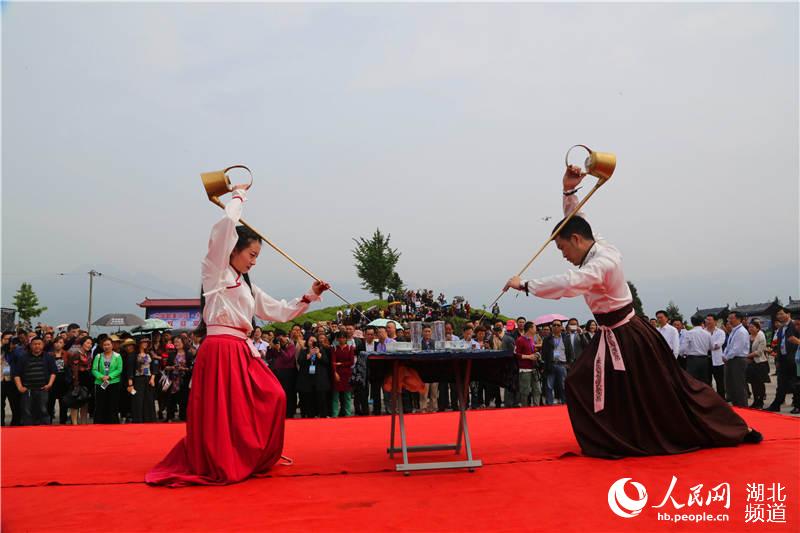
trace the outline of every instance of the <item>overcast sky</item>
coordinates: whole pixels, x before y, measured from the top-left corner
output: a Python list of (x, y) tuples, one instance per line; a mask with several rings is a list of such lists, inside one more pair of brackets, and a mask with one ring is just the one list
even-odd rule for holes
[[(648, 314), (674, 299), (687, 316), (700, 307), (798, 297), (798, 4), (749, 5), (559, 4), (520, 5), (4, 4), (2, 19), (2, 305), (8, 306), (21, 281), (30, 281), (49, 311), (41, 317), (50, 324), (86, 320), (87, 275), (57, 276), (57, 272), (84, 273), (92, 267), (141, 288), (102, 278), (95, 283), (94, 316), (113, 311), (142, 312), (135, 304), (147, 296), (196, 296), (208, 230), (222, 212), (207, 201), (198, 174), (240, 162), (256, 172), (244, 217), (353, 301), (365, 299), (352, 265), (352, 238), (383, 230), (402, 253), (398, 271), (408, 285), (467, 296), (475, 308), (487, 303), (540, 246), (561, 214), (560, 181), (565, 150), (575, 142), (618, 154), (618, 171), (586, 206), (592, 227), (624, 252), (626, 276), (638, 286)], [(306, 276), (266, 247), (253, 274), (254, 282), (276, 297), (295, 297), (308, 285)], [(590, 317), (582, 298), (552, 302), (508, 295), (501, 302), (502, 312), (532, 316), (551, 311)], [(528, 272), (529, 278), (558, 273), (568, 267), (552, 245)]]

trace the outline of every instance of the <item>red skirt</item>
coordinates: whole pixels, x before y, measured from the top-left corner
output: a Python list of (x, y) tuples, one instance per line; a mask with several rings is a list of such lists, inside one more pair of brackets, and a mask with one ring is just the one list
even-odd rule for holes
[(145, 481), (150, 484), (177, 487), (196, 484), (209, 485), (221, 485), (239, 482), (253, 476), (264, 475), (280, 458), (283, 446), (286, 404), (285, 394), (278, 380), (262, 360), (253, 357), (245, 341), (230, 335), (211, 335), (204, 340), (196, 357), (189, 398), (186, 435), (168, 454), (162, 461), (146, 474)]

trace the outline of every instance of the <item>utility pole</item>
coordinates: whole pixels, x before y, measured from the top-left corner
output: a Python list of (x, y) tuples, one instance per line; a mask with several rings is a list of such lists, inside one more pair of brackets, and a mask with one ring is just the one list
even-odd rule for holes
[(88, 316), (87, 321), (87, 335), (91, 336), (91, 328), (92, 306), (93, 282), (94, 276), (102, 276), (102, 273), (96, 271), (93, 269), (87, 273), (90, 275), (89, 290)]

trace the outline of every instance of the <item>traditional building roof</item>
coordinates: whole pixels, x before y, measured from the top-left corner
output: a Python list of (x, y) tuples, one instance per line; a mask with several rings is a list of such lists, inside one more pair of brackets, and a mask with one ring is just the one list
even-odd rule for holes
[(697, 311), (691, 316), (696, 316), (705, 317), (709, 315), (713, 315), (717, 318), (725, 318), (729, 310), (729, 306), (727, 305), (723, 307), (716, 307), (712, 308), (702, 309), (697, 308)]
[(739, 312), (747, 316), (764, 315), (773, 315), (780, 306), (777, 301), (773, 301), (764, 303), (741, 305), (737, 305), (732, 310)]

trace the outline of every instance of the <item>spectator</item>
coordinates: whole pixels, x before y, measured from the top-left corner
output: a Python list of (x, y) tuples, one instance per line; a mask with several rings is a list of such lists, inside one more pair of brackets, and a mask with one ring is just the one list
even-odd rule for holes
[(735, 407), (747, 407), (747, 397), (746, 376), (747, 356), (750, 352), (750, 342), (749, 335), (742, 323), (742, 317), (739, 312), (733, 311), (728, 315), (728, 322), (732, 329), (728, 337), (724, 353), (725, 367), (725, 380), (728, 399)]
[(795, 389), (795, 384), (797, 377), (795, 357), (800, 343), (800, 334), (787, 308), (780, 308), (777, 313), (777, 318), (783, 326), (776, 332), (777, 344), (777, 388), (774, 400), (765, 410), (779, 412), (787, 394), (794, 392), (792, 413), (796, 414), (800, 406), (798, 393)]
[(255, 347), (261, 355), (261, 359), (266, 359), (267, 350), (269, 346), (263, 337), (263, 333), (260, 328), (256, 327), (252, 333), (252, 340)]
[(711, 354), (711, 375), (715, 383), (717, 392), (721, 397), (726, 398), (724, 373), (723, 346), (727, 337), (725, 331), (717, 327), (716, 317), (710, 313), (705, 319), (705, 329), (711, 336), (712, 341)]
[(352, 389), (353, 395), (354, 411), (356, 416), (362, 416), (369, 415), (369, 385), (367, 379), (367, 358), (364, 340), (355, 336), (356, 329), (353, 323), (349, 322), (344, 326), (348, 345), (355, 349), (356, 359), (353, 370)]
[(652, 327), (658, 329), (659, 325), (657, 319), (655, 318), (650, 318), (649, 321)]
[(77, 323), (72, 323), (67, 326), (66, 336), (67, 336), (64, 348), (65, 350), (70, 351), (74, 343), (78, 341), (80, 337), (80, 327)]
[(20, 393), (21, 425), (50, 425), (50, 418), (48, 412), (48, 394), (54, 383), (57, 370), (55, 362), (50, 354), (44, 353), (44, 340), (40, 337), (34, 337), (29, 344), (29, 351), (16, 359), (14, 368), (12, 372), (17, 389)]
[(388, 321), (386, 324), (386, 331), (388, 338), (392, 339), (393, 340), (397, 340), (397, 327), (396, 323), (392, 321)]
[(194, 353), (188, 349), (183, 337), (175, 337), (173, 341), (174, 350), (169, 350), (166, 369), (171, 383), (168, 393), (167, 410), (167, 421), (172, 422), (177, 412), (180, 421), (186, 421), (191, 373), (191, 369), (194, 362)]
[[(679, 357), (680, 345), (679, 333), (675, 327), (669, 324), (668, 316), (664, 310), (660, 310), (656, 312), (656, 317), (658, 324), (657, 328), (659, 332), (665, 340), (673, 353), (676, 359)], [(681, 367), (685, 369), (685, 364)]]
[(128, 367), (128, 393), (132, 395), (131, 404), (133, 423), (155, 422), (156, 418), (155, 409), (155, 377), (159, 364), (152, 358), (150, 347), (151, 341), (147, 337), (143, 337), (138, 340), (137, 346), (138, 350), (135, 354), (129, 350), (127, 363)]
[[(297, 400), (296, 383), (297, 375), (296, 344), (290, 341), (283, 330), (276, 330), (276, 337), (273, 342), (268, 351), (268, 359), (270, 362), (270, 366), (281, 385), (286, 395), (286, 418), (294, 418), (297, 408)], [(303, 340), (300, 338), (295, 338), (295, 341)], [(303, 341), (301, 350), (305, 347)]]
[(132, 396), (129, 391), (129, 383), (132, 383), (133, 376), (130, 373), (133, 367), (130, 362), (131, 358), (136, 356), (136, 342), (128, 334), (120, 344), (120, 352), (123, 362), (123, 372), (120, 377), (121, 386), (119, 403), (120, 407), (120, 416), (121, 420), (128, 423), (132, 422)]
[(598, 329), (597, 321), (592, 319), (587, 321), (582, 334), (584, 338), (584, 347), (589, 345), (594, 337)]
[(2, 419), (0, 419), (0, 425), (5, 426), (5, 406), (7, 400), (11, 411), (11, 418), (10, 425), (15, 426), (20, 424), (21, 418), (21, 411), (19, 407), (19, 392), (14, 381), (12, 369), (13, 369), (15, 357), (16, 340), (12, 331), (6, 331), (2, 333), (2, 359), (0, 359), (2, 366)]
[(771, 382), (769, 376), (770, 368), (766, 353), (767, 345), (765, 336), (761, 328), (761, 324), (759, 320), (752, 320), (748, 327), (751, 343), (750, 352), (747, 357), (750, 361), (747, 368), (747, 382), (751, 385), (753, 396), (753, 404), (749, 407), (759, 409), (763, 408), (766, 394), (765, 383)]
[(711, 370), (710, 357), (713, 342), (711, 335), (704, 329), (700, 327), (703, 322), (699, 316), (691, 316), (691, 321), (693, 328), (685, 333), (681, 341), (681, 352), (686, 353), (687, 361), (686, 371), (696, 379), (710, 385), (711, 381), (710, 368)]
[[(420, 395), (420, 412), (435, 412), (438, 408), (439, 383), (425, 383), (424, 391)], [(430, 351), (435, 350), (435, 345), (432, 336), (432, 329), (430, 325), (426, 324), (422, 328), (421, 350), (426, 351)]]
[(515, 354), (519, 369), (519, 391), (521, 404), (525, 406), (538, 406), (541, 395), (541, 379), (539, 373), (539, 368), (540, 356), (537, 352), (534, 339), (535, 331), (535, 323), (526, 321), (522, 328), (522, 335), (517, 338), (515, 342)]
[(92, 339), (86, 336), (82, 336), (74, 342), (68, 354), (67, 360), (69, 371), (67, 375), (70, 389), (67, 394), (72, 394), (72, 399), (68, 402), (71, 420), (73, 425), (82, 424), (87, 424), (92, 393), (94, 386), (94, 378), (91, 371), (92, 360), (91, 355), (93, 343)]
[(118, 415), (119, 383), (123, 365), (122, 358), (119, 354), (113, 351), (113, 341), (109, 338), (105, 338), (101, 344), (102, 353), (95, 356), (92, 367), (92, 374), (95, 379), (95, 403), (94, 424), (119, 424)]
[(547, 405), (552, 405), (557, 397), (562, 403), (566, 403), (565, 390), (565, 379), (569, 367), (574, 361), (574, 355), (566, 334), (562, 333), (562, 321), (555, 320), (551, 323), (552, 335), (544, 339), (542, 349), (546, 386), (545, 396)]
[(521, 316), (516, 319), (515, 325), (516, 323), (515, 333), (515, 337), (519, 338), (520, 336), (524, 335), (524, 327), (527, 321), (524, 316)]
[(327, 417), (330, 412), (328, 405), (328, 399), (331, 388), (330, 359), (330, 351), (326, 349), (321, 349), (316, 337), (312, 336), (307, 340), (306, 347), (300, 351), (298, 358), (299, 369), (296, 387), (300, 395), (300, 404), (301, 414), (303, 418)]
[(57, 399), (59, 403), (59, 423), (63, 425), (67, 423), (68, 410), (62, 398), (68, 389), (66, 375), (65, 371), (67, 367), (67, 352), (63, 349), (65, 344), (64, 340), (60, 337), (56, 337), (52, 344), (52, 356), (56, 365), (56, 377), (52, 388), (49, 393), (48, 410), (51, 419), (55, 419), (55, 403)]
[(568, 320), (567, 329), (565, 336), (566, 340), (570, 345), (572, 353), (575, 359), (579, 358), (588, 343), (585, 338), (579, 330), (578, 321), (575, 317)]
[(333, 375), (333, 390), (332, 415), (335, 419), (342, 413), (347, 417), (352, 416), (352, 388), (350, 381), (355, 361), (355, 347), (347, 345), (347, 337), (345, 332), (341, 331), (336, 336), (337, 344), (333, 349), (331, 353), (331, 364)]

